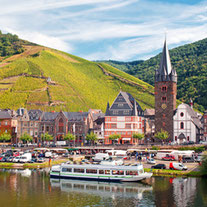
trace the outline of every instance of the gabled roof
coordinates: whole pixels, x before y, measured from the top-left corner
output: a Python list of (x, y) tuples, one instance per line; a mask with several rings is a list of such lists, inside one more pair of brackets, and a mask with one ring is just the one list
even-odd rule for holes
[(187, 104), (183, 103), (180, 105), (184, 105), (185, 106), (187, 111), (191, 118), (194, 124), (199, 128), (203, 127), (202, 126), (201, 122), (197, 114), (193, 109), (194, 108), (192, 108)]
[(28, 111), (29, 119), (32, 121), (36, 121), (40, 120), (40, 118), (43, 112), (40, 110), (30, 110)]
[[(131, 94), (126, 92), (120, 91), (120, 92), (116, 98), (110, 108), (108, 102), (107, 105), (106, 116), (136, 116), (136, 114), (141, 115), (143, 115), (143, 111), (141, 107), (137, 101), (134, 98)], [(136, 109), (133, 108), (136, 107)]]
[(0, 119), (11, 119), (12, 118), (9, 112), (7, 111), (0, 111)]

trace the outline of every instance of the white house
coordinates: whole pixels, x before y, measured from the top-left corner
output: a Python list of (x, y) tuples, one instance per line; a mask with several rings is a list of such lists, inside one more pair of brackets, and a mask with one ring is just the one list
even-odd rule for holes
[(173, 118), (174, 120), (174, 141), (180, 143), (186, 142), (190, 141), (197, 142), (200, 140), (200, 133), (202, 126), (201, 122), (197, 113), (193, 110), (192, 105), (190, 106), (184, 103), (181, 103), (177, 108), (175, 112), (175, 114)]

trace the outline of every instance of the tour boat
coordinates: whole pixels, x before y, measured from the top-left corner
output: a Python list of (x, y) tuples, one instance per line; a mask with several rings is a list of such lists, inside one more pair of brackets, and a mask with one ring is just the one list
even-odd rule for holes
[(84, 164), (82, 165), (76, 164), (62, 163), (64, 164), (52, 166), (51, 170), (50, 171), (50, 177), (53, 178), (57, 178), (87, 180), (93, 180), (111, 182), (134, 182), (149, 178), (153, 175), (150, 173), (144, 172), (143, 165), (139, 164), (135, 166), (106, 165)]

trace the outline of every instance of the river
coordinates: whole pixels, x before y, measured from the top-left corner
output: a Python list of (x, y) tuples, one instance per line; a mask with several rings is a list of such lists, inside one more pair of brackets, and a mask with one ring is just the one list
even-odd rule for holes
[(82, 181), (66, 180), (50, 179), (47, 171), (43, 170), (20, 170), (0, 169), (0, 206), (3, 207), (70, 207), (100, 207), (104, 206), (109, 207), (133, 207), (138, 206), (146, 207), (150, 206), (167, 207), (207, 207), (207, 179), (201, 178), (180, 178), (158, 177), (153, 177), (144, 183), (101, 183), (90, 181)]

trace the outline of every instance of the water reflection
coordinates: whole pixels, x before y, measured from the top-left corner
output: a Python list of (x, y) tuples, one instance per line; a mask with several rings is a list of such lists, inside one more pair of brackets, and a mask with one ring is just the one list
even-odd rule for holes
[(49, 176), (48, 171), (42, 170), (10, 170), (0, 169), (0, 207), (11, 207), (15, 206), (24, 207), (30, 206), (33, 207), (55, 207), (59, 206), (64, 207), (95, 207), (99, 206), (110, 207), (133, 207), (142, 206), (146, 207), (150, 206), (167, 207), (207, 207), (207, 179), (195, 178), (179, 178), (157, 177), (150, 178), (148, 185), (140, 183), (101, 183), (89, 181), (62, 180), (54, 179), (50, 179)]
[(61, 189), (61, 191), (70, 192), (82, 192), (90, 194), (94, 194), (103, 197), (110, 197), (114, 199), (119, 196), (126, 197), (133, 197), (136, 199), (140, 199), (140, 201), (143, 197), (143, 193), (146, 191), (152, 191), (152, 186), (141, 184), (143, 183), (109, 183), (90, 181), (82, 181), (63, 179), (50, 179), (50, 181), (52, 188), (57, 187)]

